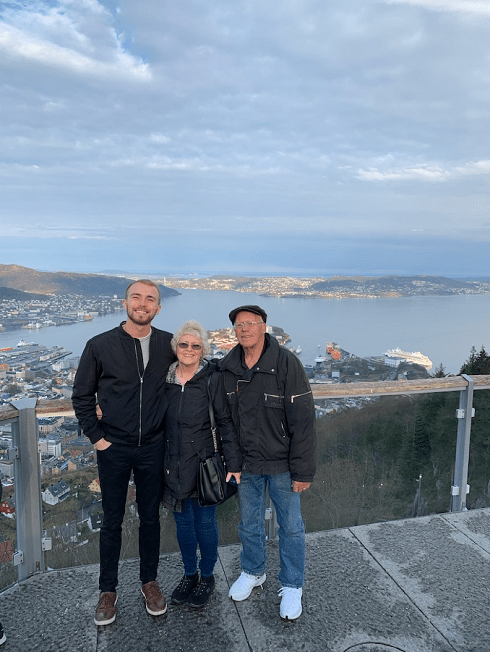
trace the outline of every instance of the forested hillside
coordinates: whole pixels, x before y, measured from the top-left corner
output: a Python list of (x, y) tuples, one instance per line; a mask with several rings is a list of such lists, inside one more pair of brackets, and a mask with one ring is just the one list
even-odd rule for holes
[[(456, 410), (459, 404), (459, 391), (415, 396), (381, 398), (361, 410), (349, 410), (318, 420), (318, 471), (313, 486), (302, 498), (308, 530), (336, 528), (406, 517), (449, 511), (454, 467), (457, 432)], [(490, 473), (490, 391), (479, 391), (474, 394), (475, 416), (472, 421), (468, 482), (471, 488), (467, 500), (468, 509), (490, 505), (489, 493)], [(490, 374), (490, 358), (483, 347), (478, 353), (474, 348), (460, 372), (470, 374)], [(443, 376), (443, 370), (439, 369), (438, 374)]]

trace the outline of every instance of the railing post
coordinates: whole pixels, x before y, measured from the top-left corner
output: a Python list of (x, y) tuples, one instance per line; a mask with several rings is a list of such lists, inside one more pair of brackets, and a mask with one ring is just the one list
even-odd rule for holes
[(272, 540), (276, 538), (278, 529), (277, 514), (274, 505), (269, 497), (268, 501), (269, 505), (266, 509), (265, 516), (267, 531), (267, 536), (268, 540)]
[(19, 411), (18, 419), (13, 424), (13, 444), (18, 450), (18, 456), (15, 462), (15, 503), (17, 527), (17, 551), (14, 556), (14, 563), (18, 565), (18, 577), (19, 581), (28, 577), (36, 572), (45, 570), (42, 531), (42, 515), (40, 469), (38, 446), (38, 426), (35, 409), (37, 398), (24, 398), (10, 403)]
[(473, 401), (474, 381), (468, 375), (462, 374), (462, 376), (468, 383), (467, 387), (460, 391), (460, 395), (459, 408), (456, 414), (458, 421), (455, 467), (453, 484), (451, 488), (451, 512), (457, 512), (466, 510), (466, 496), (469, 491), (468, 480), (468, 470), (471, 427), (471, 420), (474, 415)]

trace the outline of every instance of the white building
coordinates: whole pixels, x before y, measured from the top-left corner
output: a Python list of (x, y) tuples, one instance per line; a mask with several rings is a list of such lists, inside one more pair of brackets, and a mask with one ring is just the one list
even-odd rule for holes
[(2, 473), (5, 479), (9, 480), (13, 480), (14, 476), (14, 462), (12, 459), (11, 461), (5, 460), (1, 460), (0, 463), (0, 473)]
[(70, 487), (65, 481), (61, 480), (59, 482), (50, 486), (43, 492), (40, 493), (44, 502), (51, 505), (55, 505), (68, 497), (70, 492)]
[(51, 456), (57, 458), (61, 457), (62, 447), (61, 441), (57, 438), (40, 438), (38, 442), (45, 442), (47, 447), (46, 449), (46, 453)]

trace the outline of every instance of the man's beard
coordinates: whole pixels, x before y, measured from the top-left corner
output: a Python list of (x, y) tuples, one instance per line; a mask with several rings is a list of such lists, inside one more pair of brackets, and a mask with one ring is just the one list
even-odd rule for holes
[(139, 326), (145, 326), (151, 323), (156, 314), (145, 313), (147, 314), (137, 314), (133, 310), (132, 313), (127, 312), (128, 319), (132, 321), (135, 324)]

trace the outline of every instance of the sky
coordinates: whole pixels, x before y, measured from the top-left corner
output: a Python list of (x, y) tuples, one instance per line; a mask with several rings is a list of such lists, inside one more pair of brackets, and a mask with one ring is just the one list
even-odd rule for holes
[(366, 275), (401, 274), (490, 275), (490, 0), (14, 0), (0, 3), (0, 262), (51, 271), (101, 272), (116, 271), (153, 274)]

